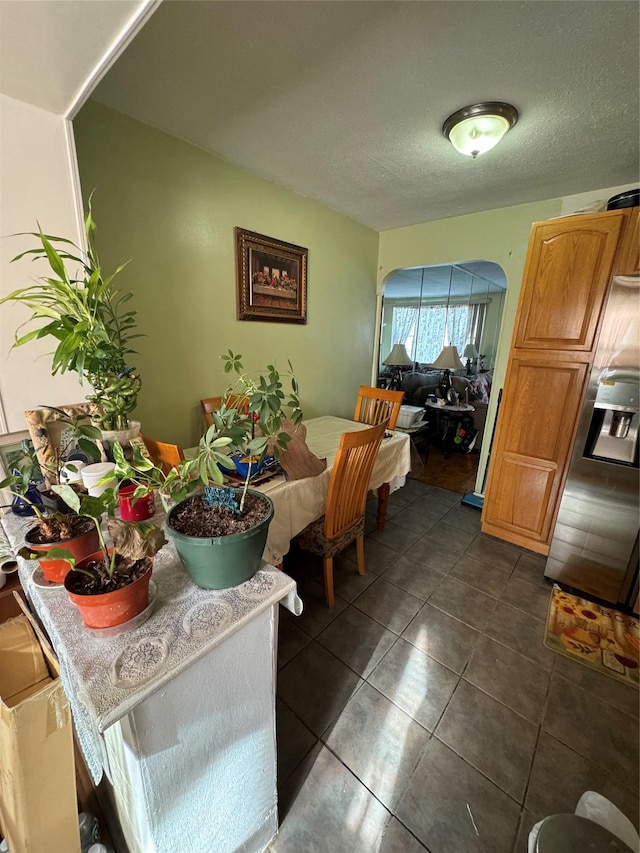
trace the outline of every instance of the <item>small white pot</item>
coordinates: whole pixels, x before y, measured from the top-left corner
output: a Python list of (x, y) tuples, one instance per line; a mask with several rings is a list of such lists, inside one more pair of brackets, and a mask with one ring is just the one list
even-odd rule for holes
[(97, 483), (114, 470), (116, 466), (114, 462), (103, 462), (84, 466), (81, 472), (82, 480), (84, 485), (88, 490), (89, 495), (97, 497), (101, 495), (106, 489), (115, 487), (118, 480), (114, 478), (97, 487)]

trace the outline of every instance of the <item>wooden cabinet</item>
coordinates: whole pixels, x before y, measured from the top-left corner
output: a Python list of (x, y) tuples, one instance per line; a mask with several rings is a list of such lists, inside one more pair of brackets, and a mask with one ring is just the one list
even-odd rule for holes
[(547, 555), (598, 336), (611, 275), (634, 262), (631, 250), (625, 247), (632, 223), (629, 209), (562, 218), (533, 225), (529, 245), (504, 390), (491, 457), (482, 518), (482, 531)]
[(493, 450), (489, 482), (484, 504), (483, 530), (512, 542), (543, 553), (551, 538), (551, 515), (548, 510), (559, 500), (564, 467), (572, 448), (576, 417), (585, 389), (588, 373), (587, 363), (546, 356), (534, 351), (519, 352), (512, 360), (504, 390), (499, 425)]

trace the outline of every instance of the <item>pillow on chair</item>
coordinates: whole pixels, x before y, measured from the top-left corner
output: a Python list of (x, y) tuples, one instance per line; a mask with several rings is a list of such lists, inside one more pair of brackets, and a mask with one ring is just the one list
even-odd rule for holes
[(315, 555), (329, 558), (335, 556), (348, 547), (357, 538), (364, 535), (365, 517), (361, 517), (352, 528), (331, 540), (327, 539), (324, 533), (325, 515), (310, 524), (297, 536), (295, 540), (298, 547)]

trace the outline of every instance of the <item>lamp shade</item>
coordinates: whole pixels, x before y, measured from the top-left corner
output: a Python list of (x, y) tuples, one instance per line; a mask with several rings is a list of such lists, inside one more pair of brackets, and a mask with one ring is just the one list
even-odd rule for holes
[(472, 360), (477, 359), (479, 354), (474, 344), (466, 344), (464, 351), (464, 357)]
[(384, 359), (383, 364), (389, 366), (412, 366), (413, 363), (408, 354), (405, 345), (403, 344), (396, 343), (386, 358)]
[(451, 142), (454, 148), (461, 153), (474, 158), (492, 149), (516, 123), (518, 119), (518, 111), (512, 105), (501, 102), (485, 102), (466, 107), (449, 116), (443, 126), (443, 133)]
[(432, 366), (439, 369), (458, 370), (463, 369), (463, 365), (459, 357), (457, 350), (455, 346), (445, 346), (442, 350), (437, 359), (433, 362)]

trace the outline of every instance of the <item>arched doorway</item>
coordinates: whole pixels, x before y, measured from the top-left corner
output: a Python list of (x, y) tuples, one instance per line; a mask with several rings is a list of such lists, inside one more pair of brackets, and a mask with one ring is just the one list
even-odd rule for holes
[[(506, 291), (506, 275), (498, 264), (483, 259), (452, 264), (397, 270), (384, 283), (379, 348), (378, 384), (399, 387), (405, 392), (404, 405), (426, 408), (422, 427), (414, 442), (420, 453), (414, 460), (412, 475), (429, 483), (463, 493), (474, 490), (480, 449), (484, 440), (491, 441), (485, 430), (487, 408), (492, 390), (492, 380)], [(449, 367), (459, 407), (473, 406), (474, 412), (458, 412), (451, 402), (441, 411), (432, 407), (433, 395), (440, 398), (439, 383), (443, 373), (445, 354), (453, 360)]]

